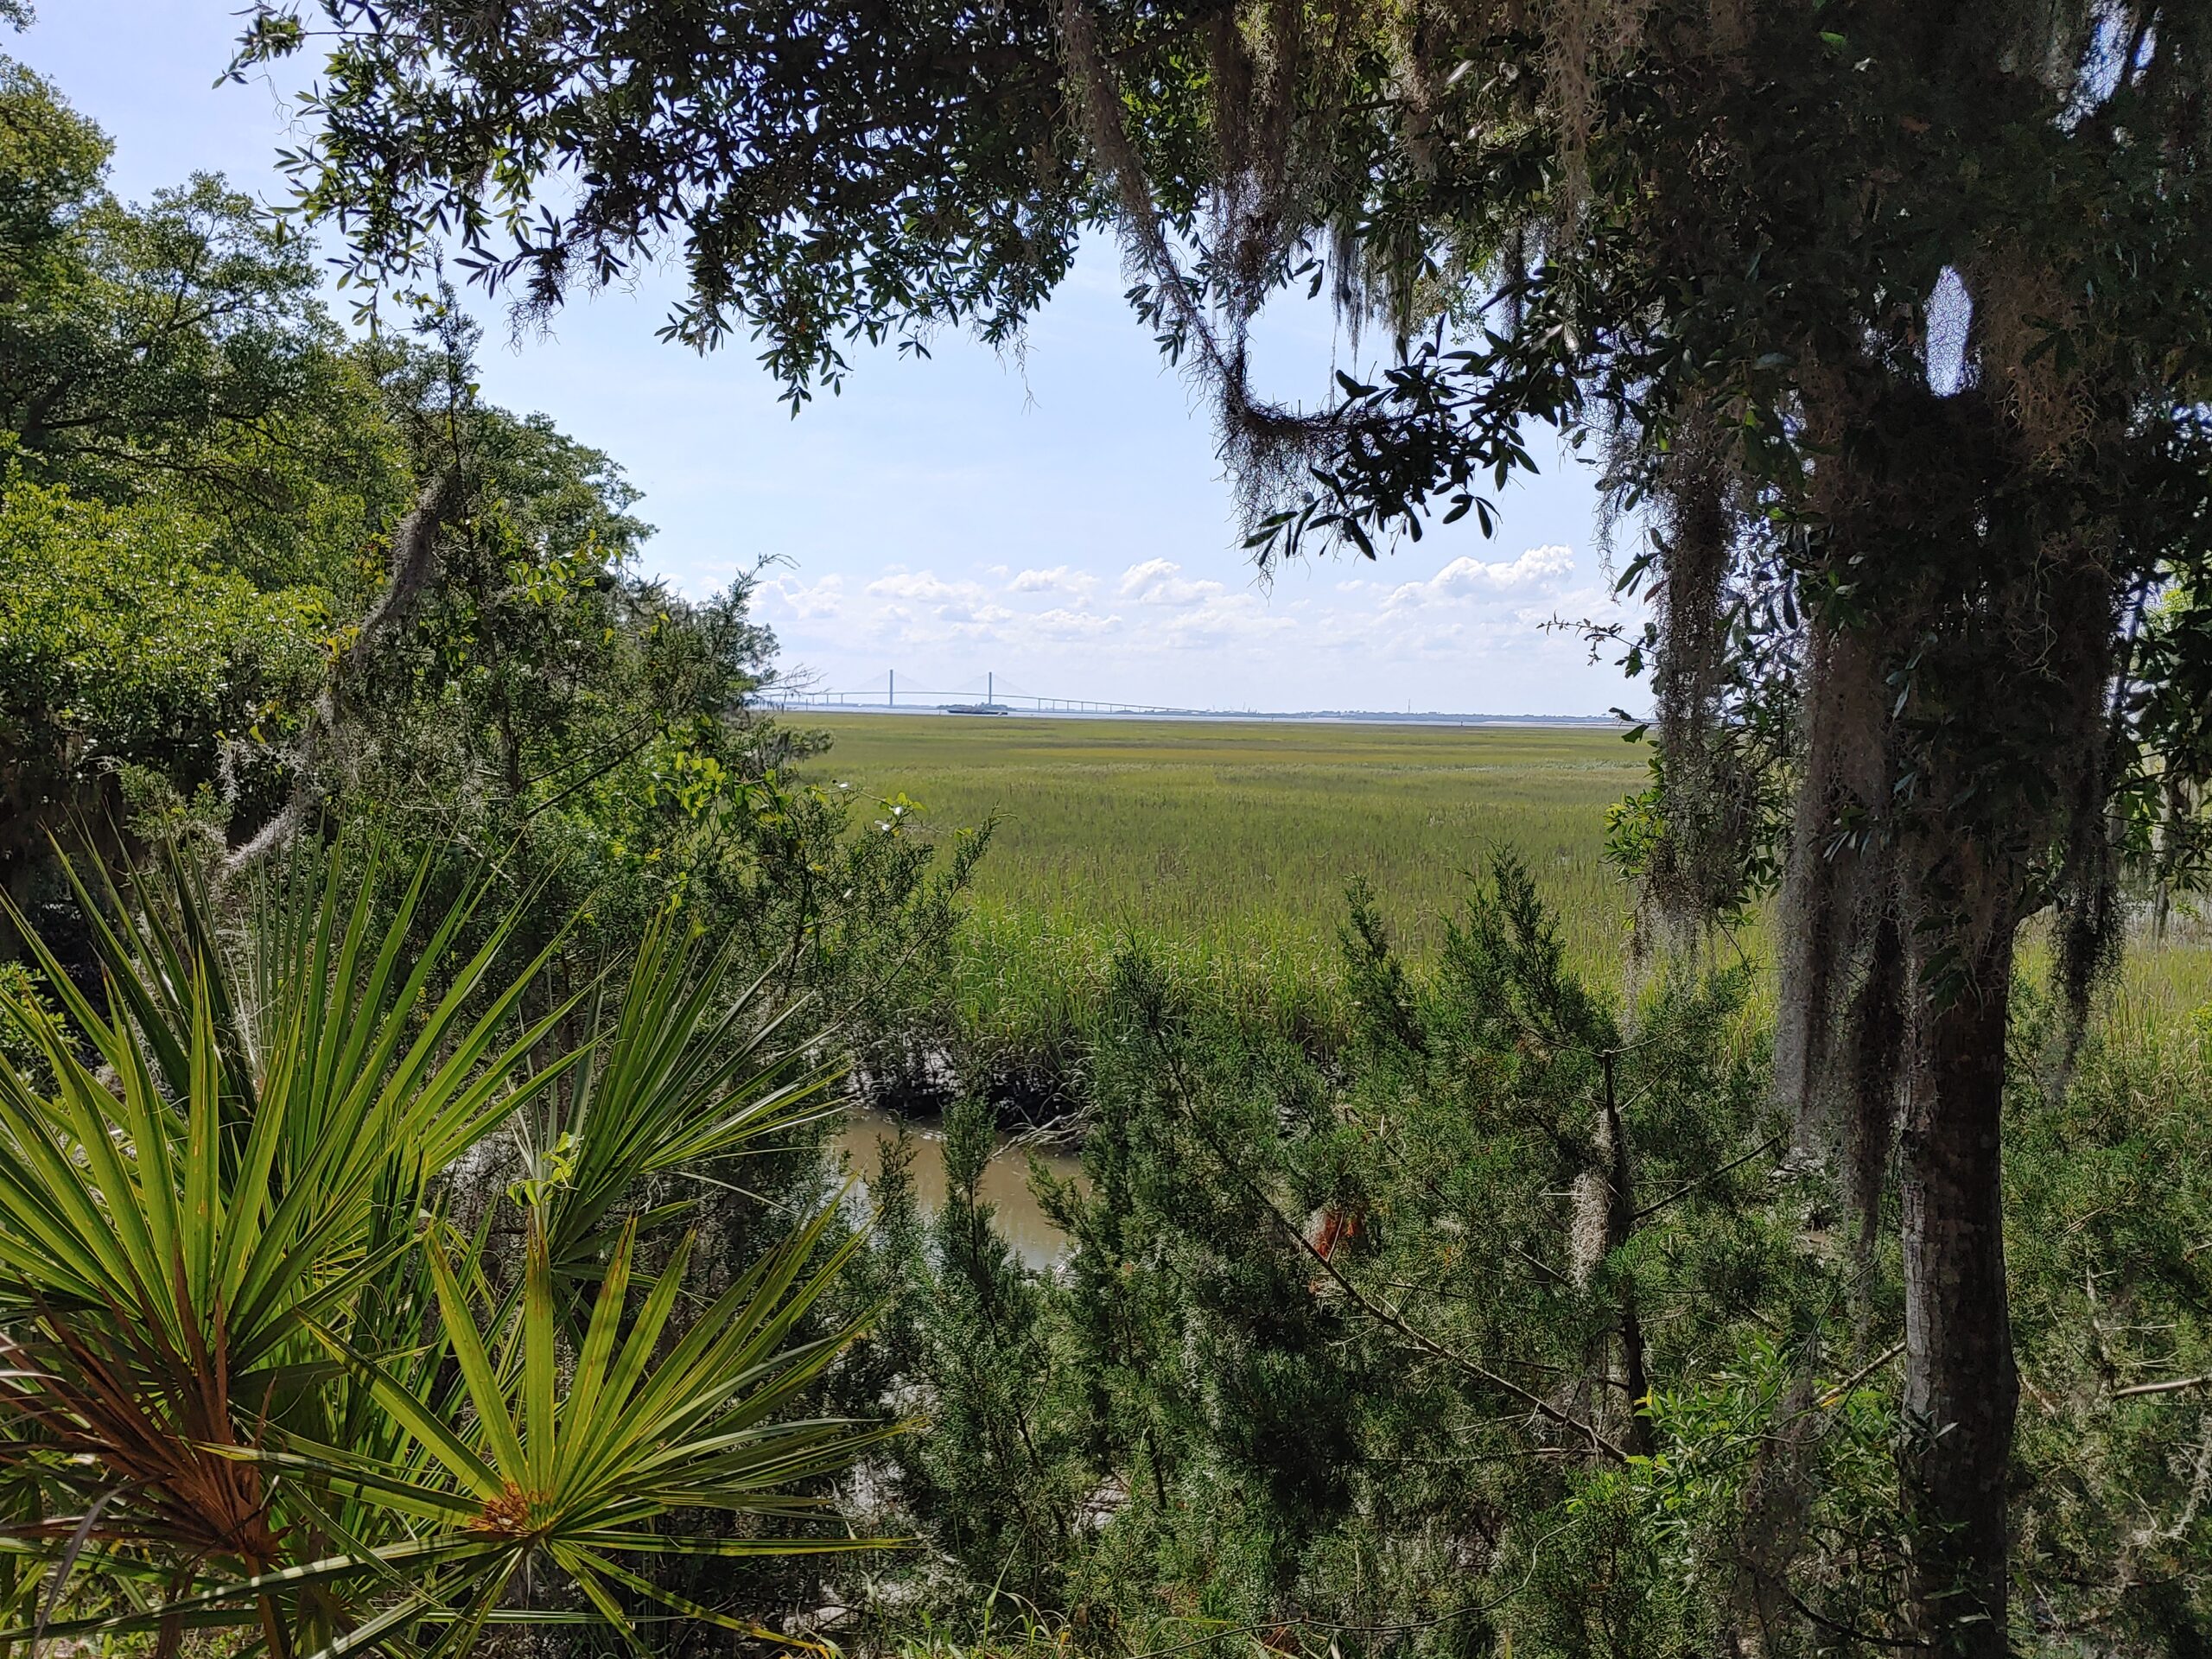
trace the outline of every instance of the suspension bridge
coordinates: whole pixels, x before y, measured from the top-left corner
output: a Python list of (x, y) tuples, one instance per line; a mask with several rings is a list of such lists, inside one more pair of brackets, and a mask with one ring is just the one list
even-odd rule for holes
[(819, 711), (842, 709), (880, 710), (938, 711), (970, 714), (1054, 713), (1112, 715), (1206, 715), (1229, 711), (1048, 695), (997, 685), (995, 671), (955, 689), (930, 689), (901, 684), (893, 669), (881, 685), (847, 690), (802, 688), (766, 699), (771, 707), (791, 711)]
[(900, 682), (894, 671), (887, 670), (882, 683), (844, 690), (799, 685), (770, 690), (762, 704), (779, 711), (937, 713), (973, 715), (1044, 715), (1183, 716), (1198, 719), (1342, 721), (1463, 726), (1620, 727), (1630, 722), (1618, 713), (1604, 716), (1468, 714), (1432, 710), (1314, 709), (1297, 712), (1166, 705), (1037, 693), (999, 682), (995, 673), (987, 673), (954, 689), (931, 689)]

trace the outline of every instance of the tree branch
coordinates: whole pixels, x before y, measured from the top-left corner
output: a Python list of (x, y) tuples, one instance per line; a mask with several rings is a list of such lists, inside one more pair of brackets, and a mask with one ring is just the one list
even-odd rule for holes
[(439, 531), (458, 505), (461, 495), (458, 472), (448, 467), (432, 480), (394, 534), (390, 576), (383, 593), (363, 618), (352, 645), (336, 658), (324, 687), (312, 705), (289, 759), (295, 775), (291, 794), (278, 814), (225, 861), (219, 880), (226, 884), (264, 857), (284, 846), (304, 823), (317, 791), (314, 765), (337, 728), (343, 692), (361, 671), (361, 664), (406, 624), (430, 580), (435, 561)]
[(1209, 1148), (1277, 1223), (1357, 1306), (1402, 1336), (1421, 1351), (1455, 1367), (1525, 1404), (1545, 1419), (1582, 1437), (1596, 1451), (1619, 1463), (1626, 1464), (1629, 1453), (1596, 1428), (1479, 1363), (1440, 1344), (1407, 1322), (1397, 1312), (1363, 1293), (1275, 1205), (1271, 1198), (1211, 1135), (1185, 1103), (1183, 1114)]
[(2135, 1385), (2113, 1390), (2111, 1397), (2116, 1399), (2146, 1396), (2181, 1391), (2212, 1385), (2212, 1373), (2198, 1376)]

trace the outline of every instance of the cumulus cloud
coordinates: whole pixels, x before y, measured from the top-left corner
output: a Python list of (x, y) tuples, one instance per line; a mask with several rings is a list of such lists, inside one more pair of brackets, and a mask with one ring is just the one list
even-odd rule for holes
[[(1046, 569), (1025, 569), (1014, 575), (1007, 586), (1011, 592), (1018, 594), (1039, 593), (1062, 593), (1085, 598), (1098, 588), (1098, 577), (1065, 564)], [(1005, 567), (995, 567), (996, 572), (1003, 575)]]
[(1206, 604), (1228, 594), (1229, 589), (1222, 582), (1208, 580), (1192, 580), (1182, 577), (1180, 564), (1156, 557), (1127, 568), (1116, 588), (1120, 596), (1144, 605), (1180, 607)]
[(866, 619), (880, 636), (891, 626), (901, 626), (924, 637), (933, 631), (950, 638), (976, 639), (1015, 619), (1019, 613), (999, 601), (1001, 595), (974, 581), (946, 581), (931, 571), (895, 571), (867, 585), (863, 597), (876, 603)]
[(1549, 544), (1527, 550), (1516, 560), (1485, 563), (1465, 556), (1454, 559), (1427, 581), (1401, 584), (1391, 591), (1385, 604), (1391, 607), (1482, 599), (1544, 588), (1573, 573), (1573, 550), (1563, 545)]
[(969, 604), (982, 601), (987, 591), (981, 584), (971, 581), (949, 582), (925, 570), (916, 572), (901, 571), (885, 575), (868, 584), (865, 592), (873, 596), (931, 604), (956, 603)]
[(1118, 591), (1124, 596), (1132, 596), (1147, 584), (1174, 576), (1180, 571), (1179, 564), (1165, 559), (1156, 558), (1128, 567), (1120, 581)]
[(1117, 631), (1123, 624), (1120, 614), (1099, 615), (1063, 607), (1034, 614), (1027, 619), (1029, 625), (1039, 633), (1049, 639), (1062, 640), (1092, 639)]
[(835, 619), (843, 612), (848, 602), (843, 577), (833, 573), (810, 583), (794, 578), (774, 579), (764, 584), (760, 600), (766, 610), (779, 611), (799, 621)]

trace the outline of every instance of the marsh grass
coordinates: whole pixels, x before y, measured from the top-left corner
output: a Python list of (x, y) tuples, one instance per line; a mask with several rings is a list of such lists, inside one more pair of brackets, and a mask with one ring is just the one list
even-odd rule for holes
[[(1603, 856), (1606, 809), (1646, 781), (1646, 750), (1613, 729), (964, 717), (918, 715), (810, 716), (833, 740), (812, 772), (874, 798), (904, 793), (919, 804), (925, 836), (995, 820), (962, 944), (954, 989), (963, 1030), (991, 1065), (1039, 1072), (1027, 1086), (1048, 1093), (1077, 1061), (1087, 1020), (1116, 950), (1140, 945), (1176, 978), (1203, 983), (1307, 1047), (1325, 1051), (1342, 1027), (1338, 944), (1348, 884), (1365, 880), (1402, 948), (1416, 964), (1433, 956), (1475, 871), (1500, 849), (1520, 856), (1557, 912), (1574, 966), (1602, 983), (1619, 983), (1630, 938), (1629, 893)], [(2199, 920), (2134, 943), (2111, 996), (2111, 1019), (2187, 1023), (2212, 999), (2212, 934)], [(1770, 962), (1764, 917), (1713, 949)]]
[(1416, 952), (1433, 949), (1471, 871), (1498, 847), (1511, 847), (1535, 870), (1583, 948), (1617, 945), (1624, 919), (1620, 887), (1601, 858), (1604, 810), (1643, 779), (1644, 752), (1612, 730), (1057, 720), (914, 715), (823, 719), (836, 741), (821, 770), (874, 797), (901, 790), (920, 803), (938, 832), (995, 817), (999, 825), (977, 888), (983, 909), (1036, 913), (1087, 930), (1150, 932), (1234, 956), (1332, 948), (1348, 881), (1364, 878), (1387, 901)]

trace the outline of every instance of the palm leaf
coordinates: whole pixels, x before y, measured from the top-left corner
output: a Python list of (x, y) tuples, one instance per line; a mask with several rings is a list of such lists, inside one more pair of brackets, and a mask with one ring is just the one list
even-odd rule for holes
[[(645, 1524), (683, 1507), (794, 1515), (809, 1506), (794, 1485), (837, 1468), (906, 1426), (827, 1420), (793, 1423), (769, 1421), (858, 1332), (791, 1345), (789, 1332), (817, 1302), (851, 1243), (825, 1254), (819, 1249), (836, 1210), (830, 1205), (702, 1312), (663, 1358), (653, 1361), (677, 1298), (689, 1241), (652, 1287), (619, 1350), (614, 1333), (632, 1270), (635, 1228), (624, 1230), (586, 1324), (587, 1336), (565, 1391), (555, 1386), (562, 1332), (550, 1248), (533, 1227), (516, 1318), (522, 1359), (512, 1371), (498, 1365), (462, 1280), (437, 1240), (425, 1240), (451, 1353), (465, 1381), (470, 1408), (466, 1433), (411, 1401), (372, 1356), (345, 1351), (430, 1462), (408, 1468), (331, 1447), (290, 1446), (241, 1453), (341, 1486), (361, 1501), (485, 1543), (478, 1564), (500, 1560), (499, 1546), (514, 1552), (509, 1576), (538, 1555), (565, 1567), (587, 1599), (611, 1618), (615, 1606), (600, 1577), (632, 1586), (632, 1578), (609, 1569), (607, 1554), (669, 1549)], [(838, 1537), (776, 1541), (775, 1546), (812, 1553), (882, 1547), (883, 1541)], [(770, 1545), (715, 1541), (700, 1554), (766, 1554)]]
[[(458, 1656), (493, 1622), (606, 1621), (632, 1639), (620, 1603), (635, 1592), (685, 1615), (759, 1635), (749, 1622), (667, 1595), (615, 1556), (751, 1556), (880, 1547), (851, 1537), (687, 1538), (660, 1530), (677, 1508), (800, 1518), (821, 1507), (803, 1488), (905, 1427), (805, 1418), (803, 1402), (861, 1325), (815, 1332), (822, 1296), (857, 1241), (832, 1242), (833, 1203), (676, 1329), (692, 1247), (683, 1239), (651, 1284), (634, 1285), (637, 1234), (677, 1208), (637, 1209), (639, 1184), (709, 1161), (827, 1112), (829, 1081), (760, 978), (741, 983), (732, 946), (705, 952), (672, 916), (655, 923), (616, 995), (536, 997), (556, 944), (514, 966), (517, 912), (486, 912), (488, 880), (433, 915), (426, 862), (390, 880), (376, 849), (340, 846), (300, 860), (262, 883), (243, 933), (219, 934), (207, 895), (179, 866), (165, 894), (77, 879), (106, 978), (104, 1004), (75, 988), (38, 942), (61, 1013), (0, 1004), (54, 1079), (42, 1093), (0, 1060), (0, 1478), (15, 1526), (0, 1541), (0, 1624), (20, 1620), (56, 1569), (82, 1564), (56, 1637), (82, 1638), (226, 1627), (255, 1632), (248, 1643), (328, 1659), (384, 1643)], [(573, 1167), (531, 1188), (518, 1279), (486, 1250), (493, 1210), (468, 1240), (435, 1218), (435, 1182), (509, 1121), (543, 1145), (566, 1137)], [(540, 1560), (569, 1574), (591, 1613), (507, 1605), (515, 1577)]]
[[(602, 1041), (572, 1089), (524, 1144), (524, 1160), (543, 1191), (544, 1224), (557, 1278), (589, 1283), (596, 1276), (618, 1209), (644, 1179), (706, 1164), (824, 1117), (838, 1109), (830, 1091), (837, 1069), (806, 1062), (804, 1045), (782, 1042), (803, 1004), (769, 1007), (772, 973), (763, 973), (733, 991), (738, 958), (734, 943), (703, 954), (680, 913), (663, 912), (650, 925), (615, 1007)], [(671, 1219), (683, 1207), (671, 1205), (658, 1214)]]

